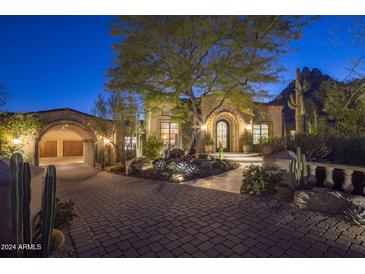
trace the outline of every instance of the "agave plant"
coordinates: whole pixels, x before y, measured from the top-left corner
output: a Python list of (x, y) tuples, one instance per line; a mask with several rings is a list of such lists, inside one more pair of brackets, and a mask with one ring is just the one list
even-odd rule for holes
[(346, 209), (345, 214), (348, 220), (358, 225), (365, 225), (365, 208), (359, 205), (350, 204), (352, 205), (350, 206)]

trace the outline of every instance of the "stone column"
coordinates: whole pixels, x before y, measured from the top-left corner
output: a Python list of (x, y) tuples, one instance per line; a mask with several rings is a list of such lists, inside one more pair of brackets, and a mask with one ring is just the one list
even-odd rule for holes
[(309, 173), (308, 182), (311, 184), (315, 185), (317, 183), (316, 174), (316, 169), (317, 167), (318, 166), (310, 164), (312, 165), (309, 165)]
[(350, 193), (352, 192), (354, 188), (352, 182), (352, 175), (354, 171), (350, 169), (343, 169), (345, 178), (343, 184), (342, 183), (342, 188), (346, 193)]
[(332, 176), (334, 168), (332, 167), (327, 167), (326, 165), (325, 169), (326, 173), (326, 177), (324, 183), (325, 186), (329, 188), (331, 188), (335, 185), (334, 184)]

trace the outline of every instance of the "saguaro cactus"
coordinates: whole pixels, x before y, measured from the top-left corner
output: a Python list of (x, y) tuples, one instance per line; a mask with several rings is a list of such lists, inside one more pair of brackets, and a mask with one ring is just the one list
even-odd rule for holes
[(297, 147), (296, 158), (296, 160), (293, 166), (293, 170), (292, 171), (294, 175), (294, 190), (296, 190), (300, 189), (303, 183), (304, 183), (308, 176), (308, 168), (306, 159), (305, 155), (301, 153), (301, 148), (299, 147)]
[(295, 111), (295, 124), (296, 134), (304, 134), (307, 132), (306, 125), (306, 112), (304, 100), (304, 92), (308, 91), (310, 88), (310, 84), (308, 81), (304, 80), (302, 81), (299, 68), (296, 69), (295, 92), (295, 99), (292, 93), (290, 96), (290, 100), (288, 102), (288, 106)]
[(12, 223), (12, 232), (13, 238), (16, 244), (16, 256), (19, 257), (22, 255), (22, 250), (18, 248), (23, 242), (23, 181), (23, 159), (20, 153), (16, 153), (11, 156), (10, 161), (10, 177), (11, 201)]
[(43, 257), (48, 257), (50, 250), (51, 239), (51, 235), (54, 224), (55, 213), (56, 187), (56, 167), (52, 165), (47, 167), (47, 171), (45, 180), (45, 184), (43, 198), (42, 212), (43, 216), (42, 235), (42, 249)]
[[(31, 193), (31, 177), (30, 166), (28, 163), (24, 163), (21, 154), (15, 152), (10, 159), (10, 168), (11, 200), (12, 222), (12, 230), (13, 236), (16, 246), (16, 256), (19, 257), (23, 256), (30, 257), (32, 256), (32, 251), (27, 251), (23, 252), (19, 246), (23, 244), (32, 244), (32, 224), (30, 211)], [(55, 166), (48, 166), (45, 181), (42, 205), (42, 221), (40, 222), (41, 228), (42, 257), (48, 257), (50, 249), (51, 234), (53, 228), (55, 215), (56, 185), (56, 171)]]
[[(32, 243), (32, 239), (31, 218), (30, 208), (31, 196), (31, 174), (30, 167), (29, 163), (24, 163), (23, 168), (22, 186), (23, 190), (23, 239), (25, 244), (27, 244), (31, 245)], [(30, 256), (30, 251), (26, 250), (24, 255), (27, 257)]]

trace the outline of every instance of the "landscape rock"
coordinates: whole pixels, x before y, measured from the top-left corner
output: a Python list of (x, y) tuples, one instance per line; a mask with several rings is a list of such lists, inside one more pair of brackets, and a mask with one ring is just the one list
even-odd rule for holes
[(138, 157), (131, 160), (126, 163), (126, 175), (130, 175), (141, 170), (146, 162), (146, 159), (143, 157)]
[(184, 150), (178, 148), (174, 148), (176, 149), (173, 149), (169, 151), (168, 152), (167, 159), (181, 159), (183, 158), (185, 154)]
[(294, 197), (293, 204), (300, 208), (317, 211), (335, 215), (339, 214), (343, 214), (347, 208), (351, 205), (351, 203), (344, 193), (330, 189), (326, 188), (315, 188), (308, 190), (298, 191), (294, 193)]

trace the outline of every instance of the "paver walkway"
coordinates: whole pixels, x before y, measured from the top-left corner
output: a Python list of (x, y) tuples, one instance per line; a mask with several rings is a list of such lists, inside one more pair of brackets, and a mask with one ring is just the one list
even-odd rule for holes
[[(230, 192), (239, 194), (242, 183), (242, 175), (244, 168), (252, 164), (245, 163), (241, 163), (241, 167), (234, 170), (229, 171), (219, 175), (205, 178), (201, 178), (181, 183), (184, 184), (193, 186), (208, 188), (218, 190)], [(253, 165), (261, 165), (261, 163), (256, 163)]]
[(274, 201), (226, 192), (208, 189), (121, 176), (102, 172), (83, 181), (68, 181), (66, 177), (58, 183), (57, 195), (63, 199), (74, 199), (77, 216), (70, 231), (78, 257), (323, 257), (365, 257), (365, 228), (350, 226), (341, 221), (311, 212), (305, 212)]

